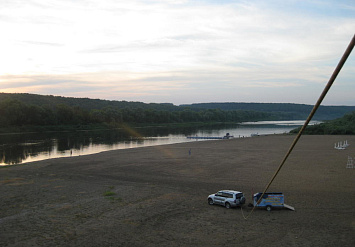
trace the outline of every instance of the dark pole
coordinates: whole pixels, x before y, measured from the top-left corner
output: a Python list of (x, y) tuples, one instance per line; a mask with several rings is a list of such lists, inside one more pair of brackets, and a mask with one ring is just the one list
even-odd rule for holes
[(336, 78), (346, 61), (354, 47), (355, 43), (355, 35), (354, 35), (343, 55), (328, 82), (319, 98), (301, 129), (291, 145), (287, 153), (278, 168), (270, 181), (264, 190), (260, 198), (254, 206), (253, 209), (250, 214), (254, 211), (256, 205), (259, 204), (263, 196), (269, 188), (281, 169), (291, 152), (301, 136), (304, 130), (307, 126), (308, 124), (311, 120), (321, 103), (325, 97)]

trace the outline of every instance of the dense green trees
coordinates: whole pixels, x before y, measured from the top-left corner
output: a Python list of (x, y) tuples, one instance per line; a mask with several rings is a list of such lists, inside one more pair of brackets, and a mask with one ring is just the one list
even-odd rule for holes
[[(16, 94), (0, 93), (0, 103), (9, 99), (17, 100), (27, 105), (31, 105), (45, 107), (48, 109), (53, 109), (59, 105), (66, 105), (70, 107), (78, 107), (89, 112), (93, 110), (116, 109), (137, 109), (159, 111), (166, 111), (170, 112), (177, 111), (183, 111), (186, 109), (193, 111), (203, 112), (204, 111), (206, 115), (206, 119), (213, 114), (219, 114), (218, 110), (229, 113), (229, 119), (236, 111), (240, 117), (246, 111), (248, 115), (252, 112), (262, 112), (272, 114), (275, 120), (277, 119), (292, 120), (301, 120), (307, 118), (313, 107), (312, 105), (285, 103), (244, 103), (240, 102), (214, 103), (203, 103), (177, 106), (170, 103), (151, 103), (120, 101), (115, 101), (84, 98), (77, 98), (46, 95), (24, 94)], [(323, 106), (323, 105), (318, 108), (313, 120), (329, 120), (341, 117), (350, 112), (355, 111), (355, 106)]]
[(30, 125), (76, 125), (81, 124), (104, 123), (109, 124), (132, 123), (144, 124), (145, 123), (176, 123), (199, 122), (231, 122), (252, 121), (272, 119), (274, 116), (269, 113), (250, 111), (224, 111), (217, 109), (209, 109), (196, 111), (188, 108), (183, 108), (179, 111), (161, 110), (125, 107), (127, 108), (108, 107), (101, 109), (86, 110), (77, 106), (71, 106), (64, 104), (59, 104), (55, 106), (41, 106), (24, 104), (18, 100), (12, 99), (8, 99), (0, 102), (0, 127), (4, 127)]
[[(331, 135), (351, 135), (355, 134), (355, 111), (345, 115), (341, 118), (336, 119), (332, 120), (316, 125), (311, 126), (307, 126), (307, 127), (304, 131), (305, 134), (319, 134), (324, 135), (322, 134)], [(298, 133), (300, 128), (291, 131), (291, 133)]]
[[(313, 108), (313, 105), (298, 104), (286, 103), (237, 103), (231, 102), (229, 103), (200, 103), (188, 105), (182, 105), (194, 109), (219, 109), (227, 111), (231, 110), (235, 111), (236, 110), (259, 111), (273, 113), (277, 114), (280, 113), (287, 117), (288, 120), (299, 120), (306, 119)], [(314, 117), (315, 120), (329, 120), (341, 117), (347, 113), (355, 110), (355, 106), (325, 106), (321, 105), (318, 109)]]
[[(250, 103), (220, 103), (200, 104), (181, 106), (177, 106), (168, 103), (164, 104), (147, 104), (140, 102), (114, 101), (82, 98), (70, 98), (54, 96), (48, 96), (29, 94), (12, 94), (0, 93), (0, 127), (7, 132), (6, 128), (20, 126), (68, 126), (75, 128), (79, 125), (103, 124), (115, 125), (124, 123), (137, 124), (191, 123), (194, 122), (202, 122), (206, 123), (219, 122), (236, 122), (270, 120), (282, 120), (303, 119), (299, 117), (309, 113), (310, 106), (293, 104), (272, 104)], [(344, 129), (339, 126), (346, 126), (346, 121), (351, 121), (351, 119), (344, 119), (345, 122), (336, 122), (337, 128), (333, 126), (318, 126), (317, 133), (348, 133), (348, 128)], [(337, 107), (327, 106), (319, 110), (330, 109), (330, 116), (336, 111), (342, 112), (351, 109), (351, 107), (341, 106)]]

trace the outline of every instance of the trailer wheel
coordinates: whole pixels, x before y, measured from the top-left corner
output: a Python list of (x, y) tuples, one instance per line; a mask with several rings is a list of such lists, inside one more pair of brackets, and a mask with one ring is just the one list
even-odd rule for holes
[(229, 209), (231, 208), (230, 202), (229, 204), (228, 201), (225, 205), (226, 208)]
[(267, 205), (266, 208), (266, 210), (270, 212), (272, 209), (271, 205)]

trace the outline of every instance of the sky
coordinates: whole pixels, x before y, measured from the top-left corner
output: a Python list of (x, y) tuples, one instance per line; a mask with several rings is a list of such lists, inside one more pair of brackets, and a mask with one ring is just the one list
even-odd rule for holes
[[(214, 102), (246, 102), (315, 104), (353, 36), (355, 32), (355, 2), (351, 0), (311, 0), (307, 1), (285, 0), (193, 0), (34, 0), (0, 0), (0, 92), (11, 93), (28, 93), (72, 97), (162, 103), (184, 104)], [(355, 55), (353, 51), (322, 104), (327, 105), (355, 105)]]

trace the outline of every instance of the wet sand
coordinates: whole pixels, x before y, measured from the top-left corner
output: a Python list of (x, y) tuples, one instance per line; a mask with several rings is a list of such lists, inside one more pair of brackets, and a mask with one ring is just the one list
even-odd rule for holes
[[(302, 136), (269, 191), (285, 193), (285, 203), (295, 207), (296, 211), (285, 210), (255, 210), (246, 221), (243, 216), (252, 212), (249, 206), (253, 192), (261, 192), (269, 181), (285, 155), (294, 138), (289, 135), (271, 135), (248, 138), (225, 140), (202, 141), (132, 149), (110, 151), (92, 155), (54, 159), (0, 168), (0, 246), (261, 246), (355, 246), (355, 169), (346, 169), (348, 156), (355, 157), (355, 136)], [(248, 203), (242, 208), (228, 209), (221, 206), (211, 206), (207, 204), (207, 195), (222, 189), (231, 189), (244, 191)], [(334, 150), (334, 143), (347, 140), (350, 145), (346, 150)]]

